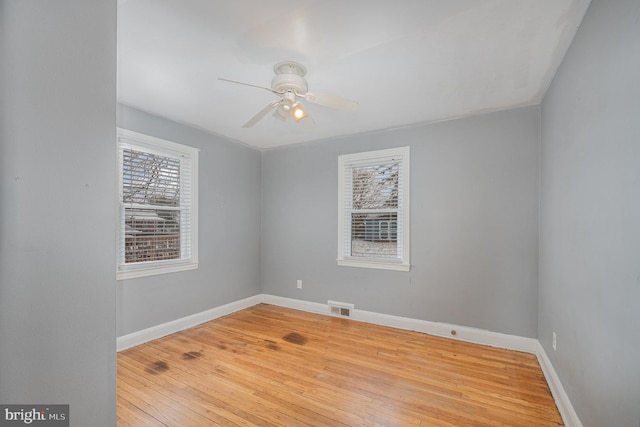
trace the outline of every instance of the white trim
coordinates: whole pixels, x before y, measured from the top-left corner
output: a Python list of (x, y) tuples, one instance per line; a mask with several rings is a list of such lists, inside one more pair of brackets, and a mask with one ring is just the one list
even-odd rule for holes
[(146, 267), (137, 269), (125, 270), (116, 272), (116, 280), (122, 280), (148, 276), (162, 274), (184, 271), (193, 270), (198, 268), (198, 263), (190, 263), (178, 262), (173, 265), (160, 266)]
[(309, 312), (330, 315), (330, 311), (327, 304), (318, 303), (307, 301), (283, 297), (267, 294), (260, 294), (261, 302), (267, 304), (268, 304)]
[[(342, 155), (338, 156), (338, 213), (337, 264), (343, 266), (382, 269), (400, 271), (410, 271), (411, 266), (410, 261), (410, 172), (410, 146), (401, 147)], [(387, 262), (383, 259), (379, 260), (363, 259), (354, 258), (345, 253), (345, 208), (345, 166), (361, 163), (369, 163), (378, 159), (386, 161), (394, 157), (402, 158), (401, 167), (401, 181), (402, 195), (400, 201), (401, 205), (398, 215), (402, 217), (402, 221), (397, 222), (402, 225), (398, 229), (398, 236), (402, 236), (401, 259), (399, 263)]]
[[(537, 354), (539, 344), (536, 339), (506, 334), (475, 328), (450, 324), (403, 317), (361, 310), (353, 309), (351, 319), (364, 322), (406, 330), (414, 331), (461, 341), (525, 352), (533, 354)], [(183, 330), (234, 312), (262, 303), (314, 313), (330, 315), (330, 310), (328, 304), (318, 303), (266, 294), (260, 294), (255, 296), (247, 298), (179, 319), (126, 335), (118, 337), (118, 351)], [(452, 329), (456, 331), (456, 336), (451, 334)]]
[(348, 259), (337, 259), (337, 263), (339, 266), (356, 267), (365, 268), (380, 269), (400, 271), (410, 271), (410, 265), (402, 263), (388, 263), (375, 261), (363, 261), (355, 259), (350, 258)]
[[(189, 146), (121, 128), (117, 128), (117, 157), (118, 197), (117, 204), (118, 210), (116, 232), (116, 280), (120, 280), (198, 269), (198, 207), (199, 149)], [(163, 156), (170, 156), (179, 160), (182, 168), (187, 161), (191, 171), (188, 177), (180, 173), (180, 183), (189, 182), (190, 203), (189, 212), (191, 217), (190, 222), (189, 245), (184, 247), (189, 249), (189, 257), (175, 260), (157, 262), (124, 264), (123, 253), (124, 244), (122, 198), (123, 179), (122, 174), (123, 163), (122, 150), (123, 146), (129, 146), (151, 153)], [(186, 228), (181, 214), (181, 241), (185, 241), (182, 229)], [(184, 192), (180, 191), (181, 206), (185, 206)]]
[[(134, 145), (142, 146), (150, 152), (161, 155), (166, 155), (167, 151), (172, 152), (175, 157), (180, 157), (186, 153), (188, 153), (192, 156), (197, 156), (200, 150), (196, 148), (181, 144), (171, 141), (132, 131), (124, 128), (117, 128), (118, 144), (121, 138), (127, 140), (134, 141)], [(158, 150), (159, 146), (162, 150)]]
[[(402, 317), (366, 311), (355, 309), (351, 319), (407, 330), (410, 330), (455, 340), (530, 353), (535, 353), (536, 344), (537, 340), (535, 339), (500, 333), (487, 330), (451, 324)], [(455, 336), (451, 333), (455, 330)]]
[(410, 148), (408, 145), (404, 147), (400, 147), (377, 150), (364, 152), (359, 152), (350, 154), (346, 154), (339, 156), (341, 157), (348, 158), (348, 162), (356, 164), (360, 163), (367, 164), (374, 160), (380, 159), (381, 160), (386, 160), (391, 157), (398, 156), (402, 156), (406, 154)]
[[(409, 318), (361, 310), (353, 309), (351, 319), (379, 325), (388, 326), (400, 329), (415, 331), (456, 340), (536, 354), (537, 339), (506, 334), (480, 329), (443, 323)], [(310, 312), (324, 314), (330, 314), (329, 308), (327, 304), (316, 303), (271, 295), (263, 294), (260, 302)], [(452, 329), (456, 331), (455, 337), (451, 333)]]
[(570, 427), (581, 427), (583, 426), (568, 397), (556, 372), (541, 343), (537, 340), (536, 353), (539, 363), (550, 389), (555, 402), (564, 422), (565, 426)]
[(215, 319), (258, 304), (261, 302), (261, 295), (257, 295), (220, 306), (198, 313), (145, 329), (129, 334), (121, 336), (117, 338), (117, 352), (178, 332)]

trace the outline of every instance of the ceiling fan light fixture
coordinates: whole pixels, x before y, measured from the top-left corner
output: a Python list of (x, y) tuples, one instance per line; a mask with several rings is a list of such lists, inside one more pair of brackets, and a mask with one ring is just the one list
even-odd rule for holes
[(358, 110), (358, 102), (334, 96), (308, 92), (308, 87), (305, 77), (306, 69), (303, 65), (293, 61), (285, 61), (274, 65), (274, 71), (276, 75), (272, 80), (271, 87), (267, 87), (220, 77), (217, 79), (229, 82), (264, 89), (278, 95), (280, 98), (270, 103), (245, 123), (242, 127), (247, 128), (252, 127), (266, 116), (269, 112), (273, 112), (273, 116), (285, 122), (290, 116), (305, 129), (314, 129), (316, 124), (312, 117), (307, 113), (302, 103), (297, 101), (299, 97), (311, 103), (335, 109), (354, 112)]
[(308, 114), (305, 110), (303, 106), (299, 101), (291, 107), (291, 113), (294, 118), (295, 122), (298, 122), (308, 116)]
[(290, 108), (289, 106), (286, 106), (282, 104), (274, 111), (273, 116), (279, 119), (284, 122), (291, 115)]

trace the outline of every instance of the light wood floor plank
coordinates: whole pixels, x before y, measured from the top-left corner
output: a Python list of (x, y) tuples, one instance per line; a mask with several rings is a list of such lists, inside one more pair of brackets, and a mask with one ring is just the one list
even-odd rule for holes
[(562, 421), (540, 368), (534, 355), (461, 342), (429, 335), (261, 304), (236, 313), (118, 353), (118, 426), (127, 426), (372, 426), (497, 427), (562, 426)]

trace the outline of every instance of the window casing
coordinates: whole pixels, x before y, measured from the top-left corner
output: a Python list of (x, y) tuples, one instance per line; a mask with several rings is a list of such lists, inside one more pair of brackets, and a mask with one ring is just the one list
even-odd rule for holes
[(117, 257), (117, 280), (194, 269), (198, 267), (197, 199), (198, 149), (118, 128), (118, 163), (119, 213)]
[(410, 270), (409, 217), (409, 147), (352, 154), (339, 156), (338, 247), (338, 265), (406, 271)]

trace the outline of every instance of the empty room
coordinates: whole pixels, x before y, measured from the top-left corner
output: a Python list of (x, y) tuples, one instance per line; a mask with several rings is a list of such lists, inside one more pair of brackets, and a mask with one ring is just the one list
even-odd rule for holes
[(513, 426), (640, 427), (640, 0), (321, 1), (143, 0), (0, 0), (0, 425), (135, 426)]

